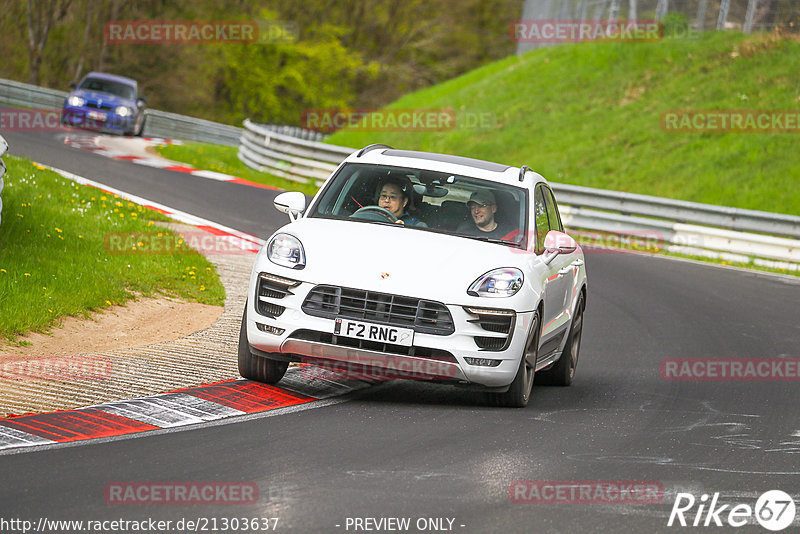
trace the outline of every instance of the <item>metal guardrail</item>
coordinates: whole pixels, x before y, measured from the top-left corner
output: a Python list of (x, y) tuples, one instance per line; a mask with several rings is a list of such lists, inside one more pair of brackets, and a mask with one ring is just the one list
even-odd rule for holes
[(597, 209), (683, 222), (724, 228), (732, 230), (776, 235), (795, 238), (800, 238), (800, 217), (789, 215), (704, 204), (644, 195), (619, 192), (564, 184), (550, 183), (560, 202), (573, 206), (583, 206)]
[(252, 168), (294, 181), (304, 183), (313, 181), (319, 186), (354, 149), (296, 138), (276, 132), (267, 127), (245, 120), (238, 155), (239, 159)]
[(325, 139), (327, 135), (317, 131), (311, 130), (296, 126), (281, 125), (273, 124), (258, 124), (259, 127), (270, 132), (289, 136), (295, 138), (303, 139), (313, 141), (321, 141)]
[(241, 128), (192, 117), (152, 109), (148, 109), (145, 114), (146, 118), (143, 135), (149, 137), (161, 137), (171, 139), (179, 139), (233, 146), (237, 145), (242, 134)]
[[(796, 270), (800, 261), (800, 217), (753, 210), (748, 210), (556, 183), (551, 183), (560, 204), (564, 205), (564, 221), (569, 227), (638, 238), (647, 242), (648, 238), (656, 240), (670, 251), (746, 262), (752, 258), (761, 260), (761, 264), (769, 266), (769, 262), (791, 262)], [(258, 170), (300, 182), (314, 181), (318, 185), (334, 171), (340, 162), (356, 149), (294, 139), (269, 130), (246, 119), (238, 156), (245, 164)]]
[(0, 135), (0, 225), (2, 222), (2, 193), (4, 186), (4, 182), (3, 177), (6, 171), (5, 163), (2, 159), (2, 157), (6, 152), (8, 148), (8, 145), (5, 139)]

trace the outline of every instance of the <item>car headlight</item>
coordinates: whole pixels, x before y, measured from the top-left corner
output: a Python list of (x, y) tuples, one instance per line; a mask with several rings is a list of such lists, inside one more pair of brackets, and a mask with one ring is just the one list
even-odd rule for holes
[(300, 269), (304, 267), (306, 262), (304, 250), (299, 240), (291, 235), (281, 233), (274, 236), (267, 246), (267, 257), (275, 264), (295, 269)]
[(70, 106), (77, 107), (83, 106), (85, 104), (85, 100), (82, 98), (78, 96), (73, 95), (68, 98), (68, 103)]
[(523, 274), (519, 269), (513, 268), (499, 268), (486, 273), (473, 282), (467, 291), (467, 293), (473, 296), (488, 297), (510, 297), (517, 293), (522, 286), (524, 278)]
[(119, 106), (114, 109), (116, 114), (122, 117), (126, 117), (131, 115), (132, 111), (129, 107), (125, 106)]

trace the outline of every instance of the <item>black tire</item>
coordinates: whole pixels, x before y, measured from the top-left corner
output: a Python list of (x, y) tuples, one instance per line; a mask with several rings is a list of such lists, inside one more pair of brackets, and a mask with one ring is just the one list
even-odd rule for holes
[(286, 373), (288, 366), (288, 362), (275, 361), (265, 357), (256, 356), (251, 353), (249, 343), (247, 337), (246, 318), (247, 314), (247, 302), (243, 315), (238, 346), (238, 369), (241, 376), (247, 379), (268, 384), (274, 384), (280, 381)]
[(578, 361), (582, 333), (583, 317), (583, 313), (585, 306), (583, 294), (581, 294), (576, 305), (575, 315), (562, 353), (555, 365), (546, 371), (541, 371), (537, 376), (536, 383), (541, 385), (562, 386), (570, 386), (573, 381)]
[(538, 353), (538, 349), (541, 330), (539, 314), (538, 309), (534, 314), (532, 328), (533, 334), (530, 342), (520, 360), (520, 364), (514, 379), (511, 384), (508, 391), (501, 393), (488, 393), (488, 400), (491, 405), (505, 407), (512, 407), (521, 408), (527, 406), (529, 401), (534, 381), (535, 371), (535, 364)]
[(143, 133), (145, 125), (146, 119), (146, 115), (143, 115), (141, 122), (141, 124), (138, 129), (134, 132), (134, 136), (139, 137), (141, 137)]

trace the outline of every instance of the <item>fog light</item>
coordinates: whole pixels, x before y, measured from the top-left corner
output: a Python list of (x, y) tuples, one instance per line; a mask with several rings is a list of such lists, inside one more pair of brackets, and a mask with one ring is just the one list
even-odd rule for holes
[(476, 366), (493, 367), (498, 366), (501, 362), (501, 360), (493, 359), (480, 358), (464, 357), (467, 364)]
[(256, 325), (259, 330), (265, 332), (275, 335), (279, 336), (283, 334), (285, 329), (272, 326), (266, 325), (256, 322)]

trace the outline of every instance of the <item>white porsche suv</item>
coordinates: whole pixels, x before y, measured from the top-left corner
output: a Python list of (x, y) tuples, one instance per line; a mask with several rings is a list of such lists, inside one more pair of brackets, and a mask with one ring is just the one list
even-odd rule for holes
[(582, 249), (564, 231), (554, 196), (545, 179), (525, 166), (520, 168), (457, 156), (394, 149), (384, 145), (371, 145), (350, 155), (326, 181), (307, 208), (303, 193), (281, 193), (274, 202), (277, 209), (289, 215), (290, 223), (278, 230), (255, 257), (239, 341), (238, 364), (242, 377), (266, 383), (280, 382), (290, 362), (306, 362), (378, 377), (436, 381), (485, 391), (493, 405), (520, 407), (527, 405), (536, 373), (537, 382), (566, 386), (572, 383), (579, 353), (587, 283)]

